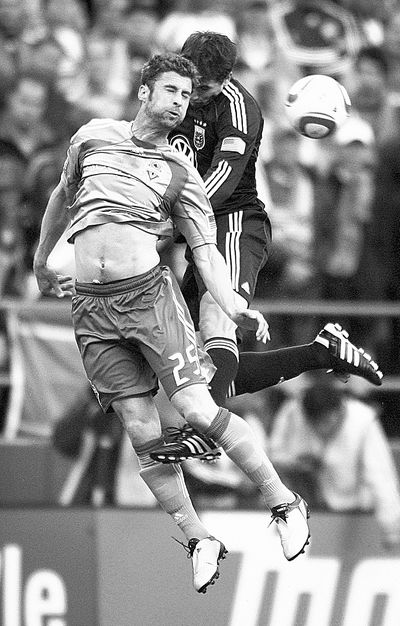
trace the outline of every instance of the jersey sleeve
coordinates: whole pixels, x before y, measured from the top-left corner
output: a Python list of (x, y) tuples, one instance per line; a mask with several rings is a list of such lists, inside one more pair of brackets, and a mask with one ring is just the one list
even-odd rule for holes
[(85, 133), (86, 125), (77, 131), (71, 138), (70, 143), (64, 163), (61, 176), (61, 182), (67, 190), (70, 196), (74, 195), (77, 190), (81, 175), (79, 163), (79, 155), (81, 146), (86, 137), (86, 131)]
[(207, 195), (203, 181), (195, 168), (190, 165), (184, 166), (185, 172), (185, 181), (181, 188), (180, 192), (172, 209), (171, 216), (178, 230), (185, 238), (187, 243), (191, 249), (208, 244), (216, 244), (216, 225), (213, 210)]
[(259, 138), (260, 128), (262, 121), (261, 113), (255, 101), (241, 92), (233, 83), (229, 83), (224, 89), (226, 99), (218, 114), (217, 129), (217, 142), (210, 167), (203, 177), (207, 193), (215, 212), (219, 209), (234, 192), (243, 174)]
[(107, 138), (110, 132), (113, 132), (115, 126), (122, 123), (107, 118), (101, 119), (94, 118), (79, 128), (77, 132), (71, 137), (70, 143), (64, 163), (61, 178), (61, 182), (68, 191), (71, 196), (76, 192), (81, 176), (81, 170), (79, 161), (80, 151), (83, 143), (94, 138)]

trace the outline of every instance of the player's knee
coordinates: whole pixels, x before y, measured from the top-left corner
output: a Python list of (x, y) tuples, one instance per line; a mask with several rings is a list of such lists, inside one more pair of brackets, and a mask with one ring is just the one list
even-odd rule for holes
[(117, 400), (113, 402), (113, 407), (130, 438), (133, 443), (144, 443), (149, 440), (160, 436), (161, 430), (158, 413), (151, 396), (145, 396), (143, 397), (134, 397)]
[(175, 394), (172, 398), (172, 402), (178, 411), (190, 425), (202, 432), (208, 428), (218, 411), (218, 407), (215, 403), (205, 385), (193, 385)]

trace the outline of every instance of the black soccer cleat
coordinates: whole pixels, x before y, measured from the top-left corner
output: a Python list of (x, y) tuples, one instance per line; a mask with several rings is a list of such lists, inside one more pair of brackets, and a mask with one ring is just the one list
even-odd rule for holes
[(339, 324), (327, 323), (314, 340), (314, 343), (319, 343), (327, 349), (330, 355), (331, 367), (328, 371), (332, 371), (339, 376), (350, 374), (360, 376), (376, 386), (382, 385), (383, 375), (378, 366), (362, 348), (357, 348), (348, 340), (349, 334)]
[(165, 464), (172, 463), (178, 463), (190, 459), (198, 459), (209, 462), (216, 461), (221, 454), (216, 443), (198, 431), (188, 424), (182, 428), (168, 427), (165, 431), (165, 444), (154, 450), (150, 453), (150, 457), (154, 460)]

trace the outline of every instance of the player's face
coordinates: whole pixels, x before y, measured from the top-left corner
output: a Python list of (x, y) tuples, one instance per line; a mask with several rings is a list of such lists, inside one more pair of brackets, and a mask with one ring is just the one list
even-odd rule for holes
[(145, 110), (146, 114), (163, 127), (168, 129), (172, 129), (180, 124), (183, 120), (186, 114), (192, 91), (192, 82), (190, 78), (181, 76), (174, 72), (165, 72), (158, 77), (154, 84), (152, 92), (147, 88), (147, 96), (145, 96)]
[(196, 88), (191, 97), (191, 103), (195, 105), (204, 105), (213, 98), (220, 94), (224, 86), (226, 81), (221, 82), (210, 80), (200, 80), (199, 84)]

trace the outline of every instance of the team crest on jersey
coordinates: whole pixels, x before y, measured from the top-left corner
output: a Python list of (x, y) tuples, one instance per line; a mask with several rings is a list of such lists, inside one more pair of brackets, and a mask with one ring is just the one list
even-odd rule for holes
[(154, 179), (159, 177), (161, 173), (161, 166), (159, 162), (158, 161), (154, 161), (149, 164), (147, 171), (150, 180), (154, 180)]
[(205, 131), (206, 123), (195, 119), (194, 122), (194, 128), (193, 143), (197, 151), (203, 148), (205, 144)]

